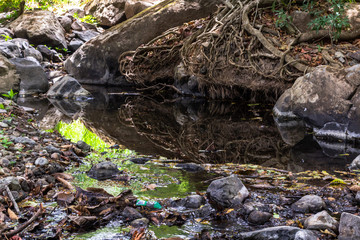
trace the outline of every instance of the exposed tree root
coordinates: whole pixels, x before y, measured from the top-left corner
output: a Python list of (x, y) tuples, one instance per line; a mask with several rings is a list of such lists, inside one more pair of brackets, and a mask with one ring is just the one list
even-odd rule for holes
[[(261, 11), (270, 6), (274, 0), (232, 0), (219, 7), (218, 11), (209, 21), (202, 20), (192, 25), (188, 25), (188, 32), (192, 35), (184, 34), (184, 26), (172, 29), (150, 42), (145, 46), (140, 47), (136, 51), (123, 54), (120, 58), (120, 70), (128, 79), (146, 85), (151, 84), (154, 80), (170, 77), (173, 69), (179, 62), (183, 63), (190, 75), (196, 75), (200, 88), (205, 89), (212, 98), (224, 97), (236, 87), (240, 87), (248, 89), (265, 91), (270, 88), (276, 91), (281, 91), (288, 87), (290, 82), (307, 72), (312, 71), (314, 67), (291, 55), (291, 50), (301, 42), (330, 37), (328, 30), (314, 32), (298, 33), (280, 46), (276, 42), (275, 38), (281, 36), (276, 31), (261, 24)], [(349, 40), (360, 36), (360, 30), (342, 32), (339, 40)], [(338, 62), (332, 61), (331, 66), (342, 67)], [(330, 62), (331, 57), (326, 61)]]

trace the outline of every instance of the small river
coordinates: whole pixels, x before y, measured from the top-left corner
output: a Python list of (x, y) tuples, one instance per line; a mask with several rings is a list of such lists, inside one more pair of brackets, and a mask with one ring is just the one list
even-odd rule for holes
[[(68, 101), (28, 99), (19, 99), (18, 104), (38, 109), (37, 120), (46, 121), (66, 120), (68, 123), (72, 119), (80, 118), (87, 128), (91, 130), (106, 142), (118, 145), (144, 155), (160, 156), (170, 159), (175, 159), (198, 163), (249, 163), (278, 168), (294, 172), (299, 172), (309, 170), (324, 170), (329, 171), (344, 170), (347, 166), (359, 153), (360, 149), (342, 142), (329, 142), (322, 140), (317, 140), (311, 135), (311, 131), (304, 137), (306, 130), (302, 125), (293, 122), (276, 124), (272, 115), (273, 104), (241, 101), (210, 101), (202, 99), (186, 98), (168, 99), (152, 98), (133, 91), (126, 92), (111, 88), (88, 86), (87, 89), (93, 94), (93, 98), (87, 102), (76, 103)], [(53, 116), (55, 111), (57, 118)]]

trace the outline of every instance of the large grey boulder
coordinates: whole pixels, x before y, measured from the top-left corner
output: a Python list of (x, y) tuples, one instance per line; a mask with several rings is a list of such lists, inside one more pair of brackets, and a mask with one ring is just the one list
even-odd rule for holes
[(214, 207), (222, 209), (223, 208), (228, 208), (232, 207), (232, 208), (240, 206), (244, 199), (249, 196), (249, 192), (247, 189), (236, 175), (231, 175), (231, 176), (215, 180), (210, 184), (207, 190), (207, 194), (209, 201)]
[(338, 227), (338, 222), (332, 217), (324, 210), (316, 214), (309, 217), (305, 220), (304, 227), (308, 229), (315, 230), (321, 230), (330, 229), (336, 231)]
[(360, 217), (349, 213), (343, 212), (341, 215), (339, 229), (339, 234), (338, 239), (341, 240), (359, 240), (360, 238)]
[(77, 80), (69, 76), (66, 76), (62, 78), (62, 79), (58, 81), (51, 87), (47, 93), (48, 98), (67, 99), (73, 99), (90, 96), (90, 93), (81, 86)]
[(211, 0), (168, 0), (162, 2), (155, 6), (146, 10), (127, 21), (111, 28), (84, 44), (69, 58), (65, 61), (65, 67), (69, 74), (78, 79), (80, 83), (97, 84), (105, 84), (110, 82), (115, 84), (114, 80), (119, 68), (118, 63), (118, 59), (121, 54), (130, 50), (134, 50), (139, 46), (148, 42), (165, 31), (172, 27), (178, 26), (191, 20), (206, 17), (215, 10), (219, 1)]
[(314, 212), (316, 213), (320, 211), (325, 207), (325, 203), (322, 199), (321, 197), (314, 195), (306, 195), (292, 205), (291, 207), (294, 211), (298, 212), (307, 213)]
[(94, 16), (98, 20), (100, 25), (109, 27), (117, 24), (126, 19), (125, 16), (124, 8), (125, 6), (126, 0), (92, 0), (94, 1), (90, 1), (85, 5), (84, 9), (86, 14)]
[(58, 47), (67, 48), (66, 40), (64, 35), (65, 31), (53, 13), (48, 11), (38, 10), (34, 10), (36, 11), (26, 12), (19, 17), (14, 21), (9, 24), (9, 28), (13, 31), (15, 36), (21, 38), (26, 38), (32, 43), (37, 45), (42, 44), (47, 45), (53, 47)]
[(0, 55), (0, 93), (5, 93), (11, 90), (12, 89), (15, 91), (19, 91), (19, 87), (20, 81), (18, 74), (16, 73), (16, 69), (15, 65), (11, 63), (8, 59), (1, 54)]
[(44, 93), (48, 91), (49, 85), (47, 77), (43, 69), (40, 64), (35, 58), (31, 57), (24, 58), (14, 58), (9, 60), (16, 66), (16, 70), (20, 77), (21, 82), (20, 83), (20, 91), (21, 95), (30, 95), (40, 93)]
[(285, 240), (315, 240), (319, 239), (317, 237), (312, 231), (300, 229), (301, 228), (286, 226), (278, 226), (280, 227), (275, 227), (265, 228), (260, 230), (249, 232), (242, 233), (238, 234), (239, 239), (246, 240), (280, 240), (278, 239)]
[(277, 119), (298, 117), (303, 120), (310, 126), (314, 128), (315, 136), (329, 138), (347, 140), (353, 140), (360, 137), (360, 124), (358, 120), (360, 116), (360, 92), (358, 88), (360, 85), (360, 65), (356, 65), (349, 68), (341, 70), (334, 69), (329, 66), (319, 66), (312, 72), (298, 78), (292, 87), (284, 92), (277, 102), (274, 108), (274, 114)]

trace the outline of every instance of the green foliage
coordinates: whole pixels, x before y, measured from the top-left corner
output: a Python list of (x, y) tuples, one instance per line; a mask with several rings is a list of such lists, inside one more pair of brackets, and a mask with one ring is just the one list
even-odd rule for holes
[(328, 29), (331, 35), (332, 40), (333, 40), (337, 41), (339, 38), (342, 30), (350, 27), (349, 19), (345, 16), (345, 1), (343, 0), (328, 0), (328, 1), (331, 5), (332, 12), (327, 14), (323, 13), (312, 21), (310, 23), (310, 27), (314, 30), (318, 31), (322, 29)]
[(75, 14), (73, 16), (78, 19), (82, 22), (88, 23), (91, 24), (96, 24), (94, 25), (98, 24), (98, 22), (96, 18), (97, 17), (95, 17), (91, 15), (87, 15), (82, 18), (79, 17), (77, 13), (73, 13)]
[(12, 142), (7, 138), (5, 137), (1, 137), (0, 139), (0, 143), (3, 147), (7, 149), (8, 148), (14, 143)]
[(5, 109), (4, 103), (3, 105), (1, 102), (0, 107), (0, 109)]
[(4, 39), (5, 41), (12, 40), (12, 39), (9, 35), (5, 35), (4, 34), (0, 35), (5, 38)]
[(13, 100), (17, 93), (15, 92), (11, 89), (7, 94), (2, 94), (2, 96), (3, 96), (10, 99), (11, 100)]
[[(304, 0), (301, 9), (308, 12), (316, 18), (310, 22), (309, 27), (313, 30), (317, 31), (325, 29), (328, 30), (332, 41), (334, 40), (337, 41), (341, 35), (341, 31), (345, 29), (350, 27), (349, 19), (346, 17), (345, 12), (346, 7), (345, 5), (348, 1), (349, 3), (356, 2), (353, 0), (328, 0), (324, 1)], [(272, 11), (273, 11), (277, 17), (277, 19), (275, 23), (277, 28), (282, 28), (286, 27), (291, 23), (292, 19), (288, 14), (292, 1), (285, 1), (283, 0), (279, 2), (275, 0), (272, 7)], [(275, 5), (278, 3), (278, 6)]]

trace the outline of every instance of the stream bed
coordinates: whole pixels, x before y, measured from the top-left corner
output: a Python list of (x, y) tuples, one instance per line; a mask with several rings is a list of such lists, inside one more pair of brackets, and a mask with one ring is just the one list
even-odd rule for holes
[[(18, 104), (37, 109), (37, 119), (43, 127), (50, 129), (55, 127), (66, 138), (74, 142), (83, 140), (97, 150), (96, 154), (87, 157), (83, 164), (74, 166), (67, 171), (74, 176), (73, 185), (83, 188), (101, 188), (115, 196), (126, 189), (131, 189), (137, 198), (147, 200), (156, 200), (167, 206), (169, 200), (174, 201), (193, 194), (205, 192), (211, 180), (233, 173), (249, 176), (261, 176), (264, 172), (256, 166), (267, 168), (266, 173), (273, 174), (271, 169), (280, 169), (287, 173), (296, 173), (321, 171), (330, 173), (345, 171), (350, 163), (360, 152), (357, 148), (345, 146), (347, 144), (319, 141), (313, 137), (310, 130), (302, 126), (275, 123), (272, 114), (272, 104), (252, 102), (216, 101), (189, 98), (167, 99), (152, 98), (136, 92), (120, 92), (119, 90), (96, 87), (87, 87), (94, 97), (85, 102), (74, 102), (42, 99), (19, 99)], [(218, 221), (199, 220), (195, 217), (180, 226), (150, 225), (149, 229), (155, 239), (174, 237), (185, 239), (196, 236), (205, 230), (233, 233), (242, 230), (244, 224), (246, 230), (254, 229), (243, 222), (231, 221), (229, 226), (223, 219)], [(73, 235), (68, 239), (129, 239), (129, 229), (123, 226), (121, 220), (114, 220), (95, 231)], [(124, 175), (123, 179), (99, 181), (88, 176), (88, 171), (97, 163), (102, 161), (113, 161)], [(195, 170), (182, 165), (189, 162), (201, 165), (202, 171)], [(245, 179), (244, 183), (250, 183), (254, 186), (260, 184), (250, 177)], [(300, 139), (294, 144), (289, 144), (289, 135), (291, 140)], [(135, 159), (147, 159), (139, 164)], [(280, 174), (278, 179), (284, 179)], [(268, 197), (273, 197), (273, 192)]]

